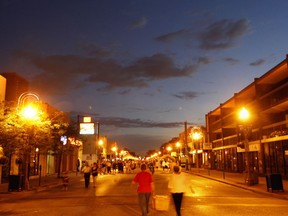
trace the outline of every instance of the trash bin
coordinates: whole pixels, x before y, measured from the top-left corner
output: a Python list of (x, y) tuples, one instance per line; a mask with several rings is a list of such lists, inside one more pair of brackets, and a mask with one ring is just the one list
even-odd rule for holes
[(283, 185), (282, 178), (281, 174), (269, 174), (271, 175), (267, 175), (266, 178), (267, 191), (269, 192), (271, 189), (271, 192), (276, 191), (280, 191), (280, 189), (283, 193), (284, 191)]
[(9, 183), (8, 190), (11, 191), (21, 191), (23, 189), (24, 185), (24, 176), (18, 175), (9, 175)]

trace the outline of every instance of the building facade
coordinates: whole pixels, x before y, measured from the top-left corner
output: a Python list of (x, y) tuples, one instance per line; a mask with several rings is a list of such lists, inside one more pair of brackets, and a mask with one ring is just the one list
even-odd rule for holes
[(0, 75), (0, 102), (3, 102), (5, 100), (6, 90), (6, 78), (4, 78), (4, 77)]
[[(60, 174), (69, 171), (76, 171), (78, 167), (78, 162), (82, 155), (82, 142), (76, 138), (65, 136), (65, 141), (61, 140), (55, 141), (55, 148), (47, 150), (47, 149), (36, 148), (31, 150), (28, 159), (28, 176), (31, 178), (37, 178), (42, 175), (43, 176), (58, 173)], [(3, 73), (0, 77), (0, 102), (5, 101), (4, 100), (13, 106), (18, 106), (20, 99), (23, 95), (23, 103), (36, 103), (39, 108), (49, 116), (50, 120), (56, 119), (63, 113), (47, 103), (40, 101), (37, 95), (29, 92), (29, 82), (17, 74), (15, 73)], [(21, 149), (13, 153), (5, 163), (2, 159), (8, 157), (2, 152), (1, 143), (0, 144), (0, 183), (6, 183), (10, 175), (21, 175), (26, 172), (23, 160)], [(61, 118), (63, 122), (68, 123), (70, 120), (68, 116), (64, 115)]]
[(6, 87), (5, 100), (8, 102), (17, 102), (19, 97), (22, 93), (30, 91), (29, 90), (29, 82), (25, 79), (16, 73), (14, 72), (4, 72), (6, 73), (2, 73), (1, 75), (6, 78)]
[[(208, 143), (212, 143), (211, 162), (211, 168), (231, 172), (244, 172), (248, 165), (261, 175), (265, 175), (275, 173), (280, 173), (284, 178), (288, 178), (288, 82), (288, 68), (287, 70), (288, 56), (287, 58), (259, 78), (255, 78), (253, 82), (239, 92), (234, 94), (231, 98), (217, 107), (206, 115), (206, 126)], [(247, 108), (251, 116), (249, 123), (243, 123), (238, 117), (239, 110), (243, 107)], [(244, 129), (248, 132), (247, 136), (248, 142), (245, 147), (245, 138), (243, 134)]]

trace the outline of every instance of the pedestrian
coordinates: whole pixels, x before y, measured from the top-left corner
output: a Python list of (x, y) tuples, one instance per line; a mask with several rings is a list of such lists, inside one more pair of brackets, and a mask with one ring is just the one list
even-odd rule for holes
[(109, 159), (106, 164), (107, 166), (107, 173), (110, 174), (111, 174), (111, 167), (112, 165)]
[(68, 172), (63, 173), (66, 174), (62, 177), (62, 181), (64, 189), (66, 192), (68, 190), (68, 186), (69, 180)]
[(112, 164), (112, 168), (113, 174), (116, 174), (117, 170), (117, 164), (116, 159)]
[(85, 188), (88, 188), (90, 180), (91, 168), (89, 165), (88, 160), (87, 162), (86, 160), (85, 165), (82, 169), (82, 171), (84, 174)]
[(98, 164), (95, 162), (94, 161), (92, 168), (91, 169), (93, 181), (93, 186), (95, 189), (96, 185), (96, 182), (98, 174)]
[(76, 175), (78, 175), (78, 173), (80, 170), (79, 171), (80, 167), (80, 161), (81, 160), (77, 159), (76, 164)]
[(140, 168), (141, 168), (141, 171), (136, 174), (132, 182), (132, 184), (138, 184), (137, 192), (138, 194), (138, 200), (142, 214), (142, 216), (147, 216), (147, 215), (149, 211), (149, 202), (151, 194), (153, 194), (154, 188), (153, 178), (151, 173), (146, 171), (147, 167), (146, 164), (142, 164)]
[(173, 168), (173, 173), (170, 178), (168, 183), (168, 187), (170, 190), (174, 204), (175, 209), (177, 214), (177, 216), (181, 216), (181, 206), (184, 192), (185, 192), (186, 181), (185, 177), (181, 172), (180, 166), (176, 165)]
[(165, 160), (163, 160), (161, 166), (162, 164), (162, 168), (164, 172), (166, 164)]
[(151, 162), (149, 162), (148, 166), (151, 173), (154, 174), (154, 164), (151, 160)]

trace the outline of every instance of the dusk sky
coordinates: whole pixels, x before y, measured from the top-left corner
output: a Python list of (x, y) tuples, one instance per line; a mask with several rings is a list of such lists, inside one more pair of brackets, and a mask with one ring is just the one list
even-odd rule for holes
[(184, 122), (187, 121), (189, 125), (205, 125), (205, 115), (217, 107), (259, 77), (286, 58), (288, 33), (287, 24), (288, 0), (244, 0), (240, 1), (222, 0), (0, 0), (0, 72), (15, 72), (30, 81), (32, 87), (42, 100), (63, 111), (90, 115), (101, 124), (101, 135), (106, 135), (111, 142), (116, 141), (119, 146), (128, 148), (143, 155), (148, 149), (157, 149), (184, 130)]

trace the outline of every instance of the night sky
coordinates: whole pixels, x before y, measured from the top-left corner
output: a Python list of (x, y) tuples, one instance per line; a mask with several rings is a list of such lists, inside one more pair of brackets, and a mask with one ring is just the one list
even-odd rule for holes
[(285, 59), (287, 52), (287, 12), (288, 4), (286, 0), (268, 1), (244, 0), (240, 1), (222, 0), (45, 0), (0, 0), (0, 72), (16, 72), (31, 82), (32, 87), (42, 100), (61, 110), (71, 113), (88, 114), (101, 123), (101, 135), (106, 135), (111, 142), (116, 141), (120, 147), (125, 147), (142, 154), (151, 149), (157, 149), (184, 130), (185, 120), (191, 125), (205, 125), (205, 114), (214, 109), (252, 82)]

